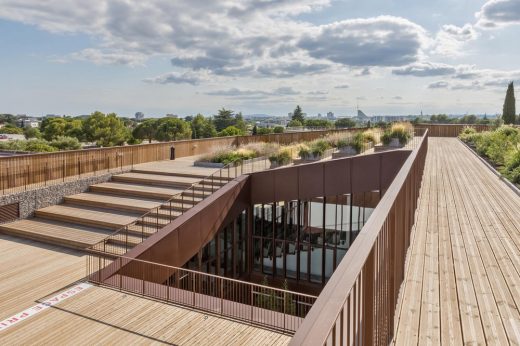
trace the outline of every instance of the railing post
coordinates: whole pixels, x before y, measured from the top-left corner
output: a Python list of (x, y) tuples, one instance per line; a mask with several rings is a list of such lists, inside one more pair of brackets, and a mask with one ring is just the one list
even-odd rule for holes
[(363, 289), (361, 293), (362, 297), (363, 310), (362, 343), (364, 345), (374, 345), (374, 271), (374, 259), (375, 255), (374, 248), (372, 248), (363, 268), (362, 285)]
[(119, 257), (119, 289), (121, 292), (122, 288), (122, 257)]
[(220, 311), (222, 316), (223, 314), (223, 299), (224, 301), (223, 294), (223, 280), (224, 279), (220, 278)]
[(192, 277), (192, 285), (193, 297), (192, 306), (195, 306), (195, 284), (196, 286), (195, 274), (193, 273), (191, 273)]

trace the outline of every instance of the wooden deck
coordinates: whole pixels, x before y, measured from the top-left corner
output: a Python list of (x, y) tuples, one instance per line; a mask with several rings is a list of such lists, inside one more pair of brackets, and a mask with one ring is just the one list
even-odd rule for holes
[[(0, 332), (0, 345), (132, 345), (155, 344), (200, 345), (286, 345), (291, 337), (233, 321), (136, 296), (94, 286), (31, 317)], [(58, 294), (85, 275), (85, 256), (80, 252), (0, 234), (0, 322), (48, 298)]]
[(244, 324), (197, 312), (100, 287), (92, 287), (87, 290), (1, 333), (0, 337), (3, 343), (9, 345), (28, 345), (32, 344), (53, 345), (112, 345), (159, 344), (184, 345), (287, 345), (291, 337)]
[[(0, 321), (1, 321), (34, 305), (36, 300), (52, 293), (84, 277), (86, 257), (78, 251), (45, 244), (26, 239), (0, 234)], [(3, 332), (0, 336), (0, 344), (7, 345), (3, 340)]]
[(396, 313), (395, 344), (402, 345), (431, 344), (436, 345), (489, 344), (504, 345), (520, 343), (520, 198), (485, 167), (481, 161), (455, 138), (430, 138), (427, 160), (418, 209), (418, 216), (412, 235), (400, 300)]

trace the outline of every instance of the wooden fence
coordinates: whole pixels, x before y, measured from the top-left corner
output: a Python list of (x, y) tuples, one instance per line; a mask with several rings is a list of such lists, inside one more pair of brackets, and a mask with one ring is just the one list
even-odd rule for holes
[(418, 124), (414, 126), (415, 128), (428, 129), (428, 133), (430, 137), (457, 137), (462, 131), (466, 127), (471, 127), (477, 130), (478, 132), (492, 130), (494, 127), (491, 125), (466, 124)]
[(323, 290), (304, 321), (291, 341), (291, 345), (389, 345), (393, 337), (394, 317), (400, 286), (404, 278), (404, 269), (406, 254), (410, 241), (410, 234), (414, 220), (427, 150), (428, 131), (420, 143), (409, 156), (364, 227)]
[(360, 129), (345, 129), (339, 130), (296, 132), (278, 134), (247, 136), (219, 137), (215, 138), (176, 141), (105, 148), (99, 148), (79, 150), (0, 157), (0, 194), (7, 194), (29, 188), (39, 187), (58, 183), (88, 175), (102, 174), (108, 172), (122, 171), (126, 167), (132, 167), (137, 164), (170, 159), (174, 147), (176, 158), (208, 153), (216, 148), (240, 145), (256, 142), (274, 142), (282, 144), (311, 140), (333, 133), (343, 133)]

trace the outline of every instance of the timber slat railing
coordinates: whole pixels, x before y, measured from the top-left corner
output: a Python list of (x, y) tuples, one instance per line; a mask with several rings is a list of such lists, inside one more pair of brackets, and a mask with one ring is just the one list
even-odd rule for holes
[(413, 126), (418, 129), (427, 129), (429, 137), (456, 137), (467, 127), (473, 128), (478, 132), (491, 130), (496, 127), (492, 125), (476, 124), (417, 124)]
[[(87, 257), (87, 279), (92, 283), (151, 298), (166, 302), (172, 303), (259, 326), (288, 334), (293, 334), (301, 324), (317, 297), (310, 295), (290, 291), (182, 268), (164, 265), (122, 256), (110, 257), (105, 254), (97, 252), (90, 252)], [(159, 283), (154, 281), (155, 277), (169, 278)], [(104, 276), (106, 267), (110, 267), (110, 275)]]
[(311, 310), (291, 341), (291, 345), (388, 345), (393, 338), (394, 317), (400, 286), (404, 278), (404, 267), (420, 189), (428, 145), (428, 131), (426, 130), (418, 146), (413, 150), (376, 208), (316, 301)]
[(333, 133), (355, 131), (360, 129), (341, 129), (336, 130), (296, 132), (277, 134), (246, 136), (222, 137), (135, 145), (54, 152), (50, 153), (37, 153), (0, 157), (0, 194), (8, 194), (34, 188), (61, 183), (82, 177), (122, 171), (137, 164), (171, 159), (171, 149), (175, 147), (175, 158), (204, 154), (217, 147), (236, 146), (256, 142), (273, 142), (284, 144), (312, 140)]

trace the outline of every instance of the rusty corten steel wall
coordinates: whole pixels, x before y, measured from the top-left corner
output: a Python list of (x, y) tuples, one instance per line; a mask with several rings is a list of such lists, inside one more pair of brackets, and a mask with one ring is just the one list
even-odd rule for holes
[[(237, 217), (240, 212), (254, 204), (286, 200), (309, 199), (316, 197), (381, 190), (386, 190), (409, 155), (411, 151), (400, 150), (356, 157), (338, 159), (265, 171), (239, 177), (229, 183), (127, 253), (126, 257), (139, 259), (171, 266), (181, 267), (216, 235), (219, 229)], [(164, 273), (158, 272), (147, 277), (148, 281), (159, 282), (165, 281)], [(109, 266), (103, 270), (102, 276), (107, 278), (117, 271), (117, 267)], [(124, 275), (131, 276), (132, 269), (131, 262), (123, 267)]]
[(251, 178), (251, 204), (271, 203), (275, 201), (284, 201), (353, 193), (367, 192), (375, 190), (386, 190), (404, 162), (409, 155), (411, 151), (399, 150), (394, 151), (343, 159), (338, 159), (283, 168), (254, 173)]

